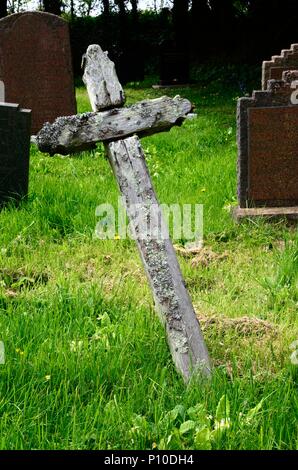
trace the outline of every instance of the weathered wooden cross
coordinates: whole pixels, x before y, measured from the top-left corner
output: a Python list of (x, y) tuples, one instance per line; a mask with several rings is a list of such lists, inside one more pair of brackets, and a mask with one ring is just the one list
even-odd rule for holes
[[(148, 135), (170, 129), (172, 126), (181, 124), (193, 107), (189, 101), (178, 96), (172, 99), (167, 97), (143, 101), (129, 107), (122, 108), (125, 100), (123, 89), (117, 78), (114, 64), (98, 45), (90, 45), (84, 57), (84, 73), (83, 80), (86, 85), (93, 112), (69, 117), (60, 117), (52, 124), (46, 123), (37, 136), (37, 144), (40, 150), (52, 154), (56, 153), (67, 154), (87, 148), (99, 141), (104, 142), (108, 158), (112, 167), (121, 192), (125, 199), (127, 213), (153, 293), (158, 313), (166, 329), (167, 337), (174, 363), (186, 382), (195, 374), (210, 375), (211, 369), (208, 353), (190, 297), (187, 291), (170, 237), (143, 236), (141, 227), (149, 223), (151, 227), (159, 222), (162, 234), (168, 232), (152, 184), (141, 145), (138, 136)], [(152, 209), (153, 204), (156, 212), (152, 218)]]

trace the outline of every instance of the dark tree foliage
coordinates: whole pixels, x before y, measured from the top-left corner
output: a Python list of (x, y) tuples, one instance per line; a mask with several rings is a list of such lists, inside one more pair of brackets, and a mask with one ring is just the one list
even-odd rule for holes
[(130, 0), (132, 11), (132, 12), (134, 16), (138, 16), (138, 0)]
[(127, 13), (125, 4), (125, 0), (114, 0), (115, 3), (118, 8), (119, 14), (120, 35), (121, 41), (123, 48), (127, 47), (126, 46), (128, 36), (129, 32), (127, 26)]
[(190, 4), (189, 0), (174, 0), (171, 13), (172, 25), (172, 35), (169, 37), (164, 39), (161, 45), (160, 56), (160, 83), (163, 85), (167, 85), (173, 83), (189, 83), (189, 4)]
[(71, 19), (73, 19), (75, 15), (74, 2), (74, 0), (71, 0), (70, 3), (70, 13)]
[(44, 11), (60, 16), (62, 12), (62, 1), (60, 0), (43, 0), (43, 5)]
[(7, 16), (8, 13), (7, 8), (7, 0), (1, 0), (0, 3), (0, 18), (2, 18), (6, 16)]
[[(76, 75), (81, 75), (81, 57), (90, 43), (100, 43), (115, 62), (122, 82), (140, 80), (143, 75), (143, 63), (145, 63), (148, 72), (160, 73), (159, 65), (161, 56), (166, 57), (164, 68), (167, 72), (173, 64), (178, 79), (177, 69), (184, 70), (187, 76), (188, 60), (192, 64), (212, 63), (226, 68), (226, 64), (255, 64), (260, 67), (260, 63), (293, 44), (298, 42), (297, 26), (298, 18), (297, 0), (172, 0), (160, 11), (143, 11), (139, 9), (140, 0), (101, 0), (102, 13), (95, 17), (81, 17), (76, 9), (80, 3), (71, 0), (40, 0), (43, 10), (58, 15), (65, 11), (70, 13), (71, 42)], [(0, 17), (4, 17), (11, 12), (12, 1), (0, 0)]]
[(276, 53), (281, 49), (280, 45), (283, 44), (282, 48), (288, 47), (291, 42), (298, 42), (297, 23), (298, 9), (296, 0), (251, 0), (248, 2), (248, 24), (251, 28), (250, 35), (251, 46), (249, 51), (251, 60), (255, 56), (260, 57), (259, 51), (265, 51), (269, 55)]
[(110, 1), (108, 0), (102, 0), (103, 10), (103, 14), (106, 18), (107, 17), (110, 15)]
[[(101, 21), (100, 17), (94, 22), (98, 24), (98, 29), (96, 28), (103, 40), (99, 41), (99, 36), (90, 42), (99, 43), (103, 45), (107, 44), (106, 50), (109, 50), (109, 55), (116, 64), (118, 75), (121, 82), (126, 83), (129, 81), (142, 80), (144, 76), (143, 65), (143, 51), (140, 39), (139, 24), (138, 0), (130, 0), (131, 8), (130, 12), (127, 7), (128, 0), (114, 0), (114, 4), (117, 8), (115, 12), (109, 8), (108, 2), (103, 3), (104, 10)], [(101, 28), (99, 25), (101, 23)]]
[(234, 37), (235, 31), (235, 16), (234, 0), (210, 0), (209, 3), (210, 4), (211, 16), (212, 31), (213, 33), (210, 40), (212, 51), (220, 50), (228, 53), (228, 55), (231, 50), (232, 44), (235, 39)]
[(189, 23), (189, 17), (188, 13), (189, 5), (189, 0), (174, 0), (173, 5), (172, 13), (173, 21), (174, 37), (176, 49), (182, 52), (187, 52), (188, 50)]
[(197, 44), (197, 51), (203, 61), (208, 56), (209, 52), (209, 46), (212, 39), (212, 29), (211, 18), (212, 20), (211, 10), (206, 0), (193, 0), (192, 3), (190, 15), (191, 17), (191, 44)]

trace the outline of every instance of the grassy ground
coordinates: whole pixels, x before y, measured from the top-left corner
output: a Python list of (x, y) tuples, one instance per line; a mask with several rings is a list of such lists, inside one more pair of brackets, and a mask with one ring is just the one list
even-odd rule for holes
[[(0, 339), (5, 343), (6, 363), (0, 366), (0, 449), (297, 449), (297, 368), (290, 360), (292, 342), (298, 339), (297, 315), (298, 241), (296, 229), (283, 223), (250, 222), (237, 227), (231, 219), (226, 207), (236, 202), (235, 91), (214, 82), (208, 88), (201, 86), (166, 92), (170, 95), (180, 94), (191, 99), (197, 105), (199, 117), (180, 128), (142, 140), (149, 166), (160, 203), (204, 203), (204, 250), (199, 257), (179, 258), (186, 281), (199, 317), (215, 368), (212, 383), (194, 383), (187, 387), (176, 373), (166, 344), (164, 332), (155, 315), (151, 296), (137, 251), (132, 240), (98, 240), (93, 237), (96, 222), (95, 209), (101, 202), (117, 202), (118, 192), (111, 170), (103, 155), (103, 148), (71, 158), (49, 157), (32, 148), (29, 199), (18, 209), (11, 207), (0, 212)], [(147, 97), (161, 96), (161, 92), (140, 85), (126, 89), (128, 104)], [(77, 92), (80, 112), (89, 109), (86, 92), (80, 87)]]

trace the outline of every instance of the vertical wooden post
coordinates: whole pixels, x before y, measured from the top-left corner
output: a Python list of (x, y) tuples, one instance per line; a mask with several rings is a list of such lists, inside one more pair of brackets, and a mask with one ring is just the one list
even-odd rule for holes
[[(125, 197), (127, 213), (147, 275), (153, 294), (159, 315), (166, 329), (168, 343), (177, 369), (187, 382), (194, 373), (202, 372), (205, 376), (210, 374), (211, 368), (208, 353), (190, 297), (186, 289), (174, 248), (169, 236), (163, 237), (168, 232), (151, 181), (140, 142), (136, 135), (125, 139), (106, 144), (107, 153), (121, 192)], [(146, 225), (151, 231), (144, 234), (143, 229)], [(153, 207), (156, 213), (151, 213)]]

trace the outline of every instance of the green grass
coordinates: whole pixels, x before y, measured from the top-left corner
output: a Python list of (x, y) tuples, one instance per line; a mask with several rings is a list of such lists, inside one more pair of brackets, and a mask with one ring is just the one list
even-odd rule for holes
[[(209, 449), (297, 449), (297, 366), (290, 364), (291, 344), (298, 339), (297, 315), (298, 241), (296, 229), (283, 223), (250, 222), (237, 226), (231, 218), (226, 207), (236, 202), (236, 176), (235, 111), (237, 92), (215, 82), (207, 88), (202, 86), (166, 91), (171, 97), (178, 93), (192, 100), (197, 106), (198, 118), (166, 133), (142, 139), (153, 181), (160, 202), (204, 204), (204, 245), (214, 256), (202, 263), (179, 257), (184, 276), (202, 325), (214, 367), (211, 383), (192, 383), (186, 388), (174, 368), (166, 343), (165, 334), (155, 315), (152, 299), (135, 245), (131, 240), (97, 240), (93, 235), (96, 223), (95, 207), (106, 202), (117, 203), (118, 190), (102, 148), (70, 158), (45, 156), (32, 147), (29, 198), (19, 208), (9, 207), (0, 213), (0, 339), (5, 343), (6, 363), (0, 366), (0, 449)], [(141, 84), (126, 89), (127, 103), (163, 94)], [(88, 100), (83, 87), (76, 92), (80, 112), (89, 110)]]

